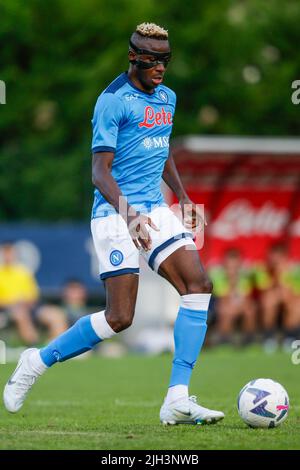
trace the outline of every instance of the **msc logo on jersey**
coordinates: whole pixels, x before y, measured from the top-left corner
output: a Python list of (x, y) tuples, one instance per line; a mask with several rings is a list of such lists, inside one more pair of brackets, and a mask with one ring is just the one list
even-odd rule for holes
[(159, 91), (159, 96), (163, 102), (164, 101), (166, 103), (168, 103), (168, 96), (166, 92), (162, 90)]
[(139, 127), (153, 128), (156, 124), (158, 126), (167, 125), (171, 125), (173, 121), (172, 120), (172, 113), (170, 112), (166, 112), (164, 108), (162, 106), (161, 111), (157, 112), (155, 112), (154, 108), (151, 106), (146, 106), (144, 110), (144, 117), (143, 121), (138, 124)]
[(152, 148), (164, 148), (169, 147), (169, 136), (161, 136), (159, 137), (146, 137), (142, 142), (146, 150), (150, 150)]
[(122, 262), (124, 258), (124, 257), (121, 251), (117, 250), (115, 250), (111, 252), (110, 257), (110, 263), (114, 266), (119, 266)]

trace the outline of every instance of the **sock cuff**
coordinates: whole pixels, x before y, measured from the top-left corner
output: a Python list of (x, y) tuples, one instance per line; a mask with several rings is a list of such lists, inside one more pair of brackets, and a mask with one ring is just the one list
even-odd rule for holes
[(93, 327), (91, 320), (91, 315), (86, 315), (82, 317), (77, 321), (77, 326), (82, 338), (84, 338), (85, 342), (91, 345), (94, 345), (98, 343), (100, 338), (99, 336)]
[(40, 351), (41, 350), (37, 349), (33, 351), (30, 356), (30, 363), (35, 373), (36, 373), (39, 375), (40, 375), (47, 370), (48, 367), (44, 362), (41, 356)]
[(203, 293), (201, 294), (190, 294), (181, 296), (180, 307), (190, 310), (204, 311), (208, 311), (211, 295), (210, 293)]
[(107, 321), (105, 316), (105, 312), (104, 310), (100, 312), (97, 312), (91, 315), (91, 324), (96, 334), (97, 334), (100, 339), (105, 340), (103, 339), (108, 339), (117, 334), (110, 326)]
[(188, 385), (180, 384), (176, 384), (174, 385), (173, 385), (168, 388), (168, 392), (165, 400), (166, 402), (167, 403), (171, 403), (179, 399), (184, 398), (188, 398)]

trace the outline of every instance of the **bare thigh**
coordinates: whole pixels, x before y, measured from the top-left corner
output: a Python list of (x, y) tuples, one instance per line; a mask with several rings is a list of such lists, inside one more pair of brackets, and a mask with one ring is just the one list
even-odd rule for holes
[(212, 290), (212, 284), (205, 271), (200, 260), (198, 252), (196, 249), (186, 249), (186, 247), (180, 247), (163, 262), (161, 264), (158, 271), (159, 274), (166, 279), (173, 285), (180, 295), (183, 295), (197, 293), (210, 293)]
[(126, 274), (105, 279), (106, 299), (106, 305), (105, 314), (107, 321), (113, 330), (117, 332), (121, 331), (129, 327), (133, 320), (135, 309), (139, 280), (139, 276), (135, 274)]

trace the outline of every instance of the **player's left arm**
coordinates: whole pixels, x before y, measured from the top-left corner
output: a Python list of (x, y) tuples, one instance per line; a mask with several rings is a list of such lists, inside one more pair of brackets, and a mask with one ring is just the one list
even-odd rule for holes
[(198, 206), (191, 200), (186, 192), (179, 175), (171, 150), (169, 156), (165, 164), (164, 171), (162, 177), (164, 181), (175, 194), (178, 199), (182, 212), (185, 226), (188, 228), (193, 229), (204, 223), (207, 224), (203, 218), (202, 212)]

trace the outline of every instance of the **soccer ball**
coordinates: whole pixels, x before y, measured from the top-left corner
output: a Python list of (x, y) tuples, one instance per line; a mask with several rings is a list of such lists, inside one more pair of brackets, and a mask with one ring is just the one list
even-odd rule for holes
[(278, 426), (287, 418), (289, 407), (289, 398), (287, 392), (284, 387), (274, 380), (261, 378), (249, 382), (240, 391), (237, 402), (238, 412), (243, 421), (249, 426), (253, 428), (273, 428)]

